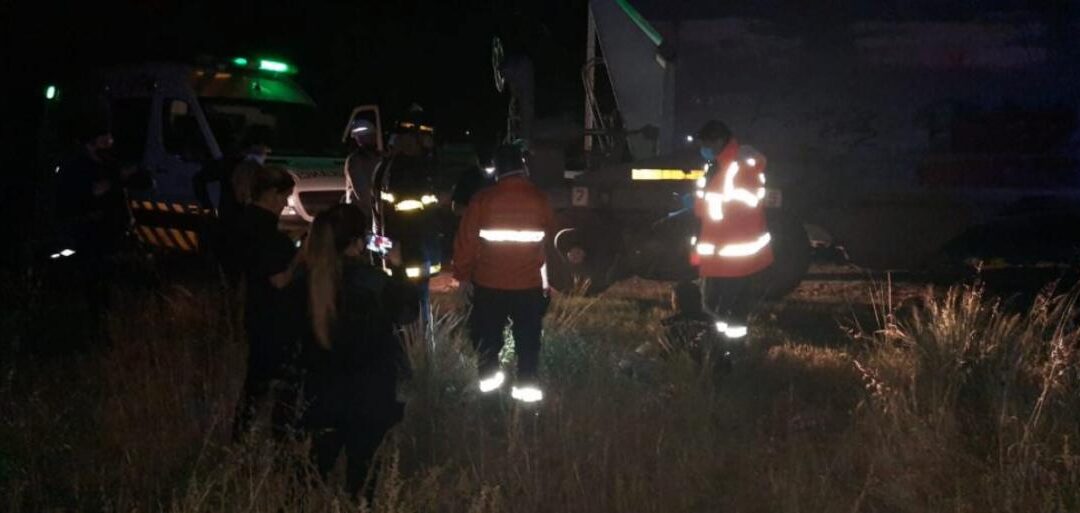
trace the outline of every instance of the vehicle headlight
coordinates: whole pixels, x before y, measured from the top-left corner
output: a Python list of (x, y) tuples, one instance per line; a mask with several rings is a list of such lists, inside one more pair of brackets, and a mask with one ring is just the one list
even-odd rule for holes
[(392, 203), (396, 200), (393, 194), (388, 192), (381, 192), (380, 195), (380, 199)]
[(437, 196), (430, 194), (426, 194), (421, 197), (422, 204), (426, 205), (433, 204), (438, 202)]
[(398, 211), (410, 211), (422, 209), (424, 208), (424, 204), (422, 201), (413, 199), (407, 199), (396, 203), (394, 208)]

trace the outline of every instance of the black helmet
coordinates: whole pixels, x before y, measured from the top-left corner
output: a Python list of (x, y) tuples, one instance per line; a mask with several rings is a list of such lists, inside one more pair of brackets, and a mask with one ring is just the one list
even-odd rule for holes
[(413, 103), (397, 123), (394, 129), (394, 133), (412, 133), (431, 134), (434, 132), (434, 128), (430, 122), (423, 108), (418, 103)]
[(514, 172), (525, 170), (525, 162), (524, 155), (520, 147), (516, 145), (502, 145), (495, 150), (494, 159), (495, 174), (498, 176)]

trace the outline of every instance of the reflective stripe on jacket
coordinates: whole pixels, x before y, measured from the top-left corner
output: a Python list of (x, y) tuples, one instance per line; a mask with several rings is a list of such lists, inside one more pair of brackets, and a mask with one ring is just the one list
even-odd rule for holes
[(543, 287), (541, 269), (545, 261), (545, 243), (554, 231), (554, 215), (546, 194), (523, 176), (509, 176), (500, 179), (496, 184), (477, 193), (470, 202), (461, 221), (454, 243), (453, 268), (454, 277), (461, 282), (472, 282), (482, 287), (505, 290), (519, 290)]
[(748, 146), (741, 149), (733, 138), (717, 157), (716, 162), (707, 164), (706, 176), (698, 180), (695, 201), (695, 213), (701, 221), (701, 229), (696, 239), (692, 241), (691, 263), (699, 267), (700, 277), (744, 277), (761, 271), (773, 263), (770, 232), (767, 227), (763, 202), (765, 195), (765, 158)]

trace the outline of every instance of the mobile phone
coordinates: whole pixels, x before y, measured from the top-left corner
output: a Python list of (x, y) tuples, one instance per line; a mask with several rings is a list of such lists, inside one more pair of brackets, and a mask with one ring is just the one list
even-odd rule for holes
[(367, 236), (366, 243), (366, 248), (370, 251), (381, 254), (386, 254), (392, 249), (393, 243), (390, 238), (383, 236), (371, 234)]

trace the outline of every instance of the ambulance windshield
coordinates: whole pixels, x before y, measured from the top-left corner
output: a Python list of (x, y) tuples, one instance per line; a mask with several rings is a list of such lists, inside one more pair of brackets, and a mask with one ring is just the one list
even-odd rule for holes
[(225, 154), (233, 154), (240, 151), (255, 139), (261, 139), (269, 145), (273, 154), (284, 156), (337, 156), (342, 151), (335, 142), (338, 136), (336, 132), (337, 125), (325, 121), (313, 106), (305, 104), (281, 102), (242, 100), (227, 98), (201, 98), (200, 100), (214, 135)]

